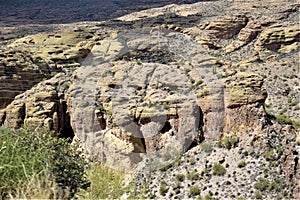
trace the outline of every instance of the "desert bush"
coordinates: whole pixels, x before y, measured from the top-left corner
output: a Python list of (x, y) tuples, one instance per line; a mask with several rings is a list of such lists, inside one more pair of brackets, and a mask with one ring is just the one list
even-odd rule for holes
[(196, 163), (196, 162), (195, 158), (191, 158), (187, 161), (192, 165), (195, 165)]
[(230, 150), (232, 148), (237, 147), (239, 140), (239, 138), (235, 136), (232, 136), (230, 137), (227, 136), (222, 139), (223, 140), (218, 141), (217, 145), (220, 149), (222, 147), (227, 149)]
[(193, 172), (188, 172), (187, 177), (188, 180), (197, 180), (198, 178), (199, 177), (197, 172), (195, 171), (191, 171)]
[(261, 193), (262, 192), (256, 191), (255, 192), (255, 198), (258, 199), (262, 199), (263, 197)]
[(259, 178), (259, 181), (254, 184), (254, 188), (259, 189), (257, 190), (263, 191), (267, 189), (268, 189), (269, 185), (269, 184), (268, 180), (261, 178)]
[(196, 199), (198, 200), (213, 200), (214, 199), (212, 195), (210, 194), (208, 194), (204, 197), (201, 196)]
[(237, 164), (238, 168), (242, 168), (246, 166), (246, 162), (242, 160), (243, 161), (241, 161)]
[(213, 148), (213, 146), (209, 143), (204, 142), (202, 143), (201, 144), (201, 148), (207, 153), (208, 153), (212, 152)]
[(44, 131), (31, 131), (24, 129), (20, 129), (16, 130), (4, 127), (0, 127), (0, 161), (1, 165), (0, 170), (0, 192), (1, 198), (6, 198), (7, 195), (15, 196), (19, 194), (25, 195), (32, 196), (29, 191), (33, 180), (38, 183), (40, 180), (40, 185), (50, 186), (44, 183), (43, 184), (43, 179), (48, 180), (50, 185), (55, 186), (51, 195), (54, 196), (62, 192), (59, 196), (65, 196), (67, 193), (70, 198), (77, 192), (79, 188), (87, 188), (89, 183), (85, 175), (85, 169), (87, 165), (87, 161), (78, 150), (78, 145), (73, 145), (65, 139), (59, 139), (51, 136), (51, 133)]
[(276, 156), (273, 148), (268, 149), (264, 154), (263, 153), (264, 158), (268, 161), (276, 160)]
[(190, 194), (191, 196), (195, 196), (200, 195), (200, 188), (197, 186), (191, 186), (190, 189)]
[(88, 179), (91, 181), (90, 187), (86, 190), (82, 190), (77, 194), (80, 198), (87, 199), (107, 199), (105, 198), (114, 199), (119, 198), (126, 190), (130, 191), (130, 188), (126, 188), (124, 185), (125, 175), (123, 172), (117, 171), (101, 164), (96, 162), (89, 166), (87, 170), (87, 175)]
[(292, 124), (292, 121), (288, 116), (284, 115), (276, 115), (277, 122), (281, 124)]
[(176, 180), (181, 182), (184, 181), (185, 177), (183, 174), (177, 174), (176, 176)]
[(220, 176), (225, 174), (226, 173), (226, 169), (220, 164), (218, 163), (214, 163), (213, 168), (213, 174), (216, 175)]
[(166, 182), (162, 181), (160, 186), (159, 193), (164, 196), (164, 194), (165, 196), (168, 191), (168, 188)]

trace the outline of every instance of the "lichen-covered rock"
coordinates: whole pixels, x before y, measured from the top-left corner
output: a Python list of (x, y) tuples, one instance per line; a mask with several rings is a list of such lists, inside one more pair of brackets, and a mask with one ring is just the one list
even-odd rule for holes
[(289, 26), (285, 27), (283, 26), (267, 29), (261, 33), (256, 44), (256, 48), (259, 49), (265, 49), (273, 51), (279, 51), (285, 53), (287, 53), (298, 48), (300, 40), (300, 29), (298, 25), (294, 25), (296, 26)]
[(217, 37), (218, 38), (224, 39), (228, 39), (239, 33), (241, 29), (245, 27), (248, 21), (248, 18), (244, 15), (237, 15), (235, 16), (226, 16), (221, 19), (217, 20), (211, 22), (205, 26), (204, 30), (209, 30), (209, 33)]
[(229, 53), (238, 49), (247, 44), (255, 39), (261, 30), (261, 26), (260, 23), (253, 20), (250, 20), (245, 27), (241, 29), (237, 36), (237, 39), (232, 42), (232, 43), (225, 47), (225, 52), (228, 53)]
[[(224, 1), (200, 2), (189, 5), (173, 5), (131, 14), (109, 22), (62, 25), (63, 30), (27, 36), (9, 43), (10, 49), (2, 48), (0, 70), (1, 75), (0, 98), (10, 98), (0, 111), (0, 124), (18, 127), (25, 125), (31, 128), (41, 127), (53, 130), (61, 136), (74, 136), (80, 140), (89, 154), (100, 161), (118, 169), (130, 170), (140, 166), (145, 173), (138, 177), (141, 186), (149, 185), (149, 189), (157, 198), (178, 199), (192, 198), (190, 191), (192, 185), (201, 187), (201, 196), (212, 195), (216, 198), (237, 198), (254, 199), (258, 189), (253, 186), (263, 178), (270, 184), (269, 191), (261, 194), (264, 199), (280, 198), (282, 194), (287, 198), (298, 197), (299, 189), (296, 185), (299, 177), (299, 143), (299, 128), (296, 129), (299, 116), (299, 29), (297, 25), (299, 17), (299, 3), (286, 0), (267, 0), (259, 1)], [(213, 166), (217, 163), (224, 165), (226, 171), (222, 179), (213, 172)], [(165, 196), (159, 193), (160, 180), (162, 177), (170, 187)], [(176, 179), (176, 174), (182, 174), (187, 178), (179, 183)], [(33, 81), (42, 79), (49, 79), (32, 87)], [(19, 92), (9, 94), (5, 89), (16, 90), (21, 87)], [(50, 78), (58, 72), (66, 73)], [(192, 173), (196, 174), (194, 178), (190, 178)], [(20, 82), (25, 79), (29, 82)]]
[(198, 102), (202, 110), (204, 118), (204, 126), (203, 128), (205, 137), (210, 139), (217, 140), (223, 135), (227, 133), (240, 131), (246, 127), (250, 127), (253, 129), (261, 129), (262, 121), (266, 119), (265, 113), (263, 108), (264, 102), (267, 96), (266, 90), (262, 88), (263, 82), (263, 78), (256, 74), (239, 73), (221, 82), (219, 81), (217, 85), (202, 88), (197, 94), (198, 98)]
[(68, 31), (63, 31), (54, 33), (46, 34), (44, 33), (25, 37), (17, 40), (10, 44), (10, 47), (14, 48), (23, 49), (35, 54), (33, 55), (37, 58), (39, 57), (51, 61), (55, 62), (78, 61), (82, 58), (86, 57), (91, 47), (87, 44), (83, 46), (80, 42), (88, 40), (93, 37), (93, 35), (82, 30), (74, 31), (66, 30)]

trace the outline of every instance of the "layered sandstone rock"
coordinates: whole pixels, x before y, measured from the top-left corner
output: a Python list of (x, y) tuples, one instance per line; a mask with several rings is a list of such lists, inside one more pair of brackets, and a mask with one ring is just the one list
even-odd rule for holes
[(70, 118), (67, 112), (67, 107), (65, 97), (65, 93), (68, 88), (70, 84), (68, 77), (63, 74), (58, 74), (58, 75), (46, 81), (42, 82), (30, 90), (15, 97), (15, 99), (5, 108), (4, 112), (5, 114), (2, 120), (1, 124), (2, 124), (16, 128), (21, 128), (19, 127), (25, 126), (32, 129), (39, 128), (56, 131), (54, 132), (61, 137), (68, 137), (73, 136), (73, 131), (70, 125)]
[[(17, 128), (25, 125), (31, 128), (43, 127), (54, 131), (61, 136), (74, 136), (79, 139), (89, 154), (102, 162), (114, 167), (126, 170), (133, 169), (148, 158), (155, 159), (157, 166), (197, 146), (186, 154), (190, 163), (197, 163), (195, 167), (182, 160), (186, 170), (210, 169), (214, 162), (228, 164), (227, 178), (239, 193), (244, 192), (246, 198), (253, 198), (253, 185), (264, 172), (263, 165), (272, 168), (269, 178), (275, 176), (285, 180), (285, 186), (297, 196), (297, 187), (293, 187), (299, 175), (299, 164), (296, 144), (297, 122), (300, 115), (299, 110), (299, 29), (296, 21), (299, 17), (298, 4), (287, 1), (266, 1), (258, 2), (201, 2), (191, 5), (173, 5), (124, 16), (118, 20), (102, 23), (87, 23), (64, 26), (63, 30), (24, 37), (15, 41), (9, 45), (9, 49), (2, 48), (0, 70), (1, 79), (0, 94), (1, 102), (0, 123)], [(230, 149), (221, 149), (214, 146), (212, 152), (203, 152), (198, 144), (204, 141), (214, 142), (236, 136), (240, 141)], [(199, 183), (203, 185), (219, 185), (218, 178), (209, 171)], [(230, 196), (231, 188), (224, 183), (226, 193), (213, 186), (211, 190), (218, 197)], [(248, 164), (245, 170), (235, 167), (240, 159), (245, 159)], [(273, 191), (269, 194), (263, 194), (264, 198), (275, 198), (277, 192)], [(181, 164), (176, 174), (186, 172)], [(185, 190), (185, 195), (177, 198), (191, 198)], [(265, 159), (270, 149), (274, 154)], [(275, 164), (281, 167), (273, 170)], [(167, 198), (175, 194), (169, 192)], [(150, 187), (155, 189), (155, 184)]]

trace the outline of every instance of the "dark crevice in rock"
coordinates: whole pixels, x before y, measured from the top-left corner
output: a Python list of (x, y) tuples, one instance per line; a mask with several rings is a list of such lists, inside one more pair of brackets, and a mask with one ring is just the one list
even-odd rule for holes
[(25, 104), (23, 104), (20, 110), (20, 121), (22, 122), (21, 127), (23, 125), (26, 115), (26, 108)]
[(166, 121), (166, 123), (165, 123), (163, 128), (161, 129), (161, 133), (165, 133), (172, 129), (172, 127), (170, 123), (171, 122)]
[(1, 127), (4, 123), (6, 118), (6, 111), (0, 111), (0, 125)]
[(147, 63), (158, 63), (165, 64), (176, 61), (175, 55), (170, 52), (162, 51), (157, 50), (155, 51), (148, 49), (144, 49), (146, 50), (134, 51), (130, 52), (122, 56), (120, 59), (121, 60), (132, 61), (130, 60), (140, 59), (142, 62)]
[(72, 138), (74, 137), (74, 133), (73, 129), (71, 125), (71, 121), (70, 116), (67, 112), (67, 105), (65, 101), (62, 101), (60, 105), (58, 107), (58, 117), (59, 125), (60, 129), (58, 135), (61, 138)]
[(297, 174), (297, 170), (299, 162), (299, 158), (297, 157), (293, 160), (295, 161), (294, 170), (294, 174), (296, 175)]

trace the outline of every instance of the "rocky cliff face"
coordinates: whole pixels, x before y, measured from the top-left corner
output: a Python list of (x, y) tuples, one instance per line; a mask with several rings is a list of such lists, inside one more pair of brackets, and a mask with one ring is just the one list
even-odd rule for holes
[[(102, 162), (119, 169), (143, 169), (151, 174), (139, 172), (140, 179), (139, 184), (149, 186), (145, 195), (155, 195), (161, 198), (188, 198), (193, 196), (189, 189), (193, 186), (201, 188), (203, 194), (216, 197), (275, 198), (281, 193), (288, 198), (299, 196), (298, 180), (299, 176), (299, 59), (299, 3), (291, 1), (265, 1), (258, 2), (249, 1), (245, 2), (233, 1), (201, 2), (189, 5), (172, 5), (131, 14), (109, 22), (65, 25), (58, 31), (28, 36), (10, 41), (8, 47), (2, 47), (0, 71), (1, 79), (1, 101), (0, 124), (15, 127), (28, 126), (32, 128), (41, 127), (53, 130), (61, 137), (75, 137), (79, 139), (89, 154)], [(214, 171), (215, 164), (225, 165), (226, 170), (223, 184), (218, 181), (221, 175)], [(176, 174), (184, 174), (187, 178), (185, 183), (173, 185)], [(161, 182), (158, 177), (165, 177), (165, 184), (170, 184), (169, 190), (160, 193)], [(188, 178), (189, 173), (194, 173), (196, 178)], [(259, 185), (263, 183), (269, 185), (262, 189)], [(263, 193), (269, 187), (270, 193)], [(217, 186), (222, 184), (222, 192)], [(237, 164), (242, 160), (245, 164)], [(175, 159), (182, 155), (181, 160)]]

